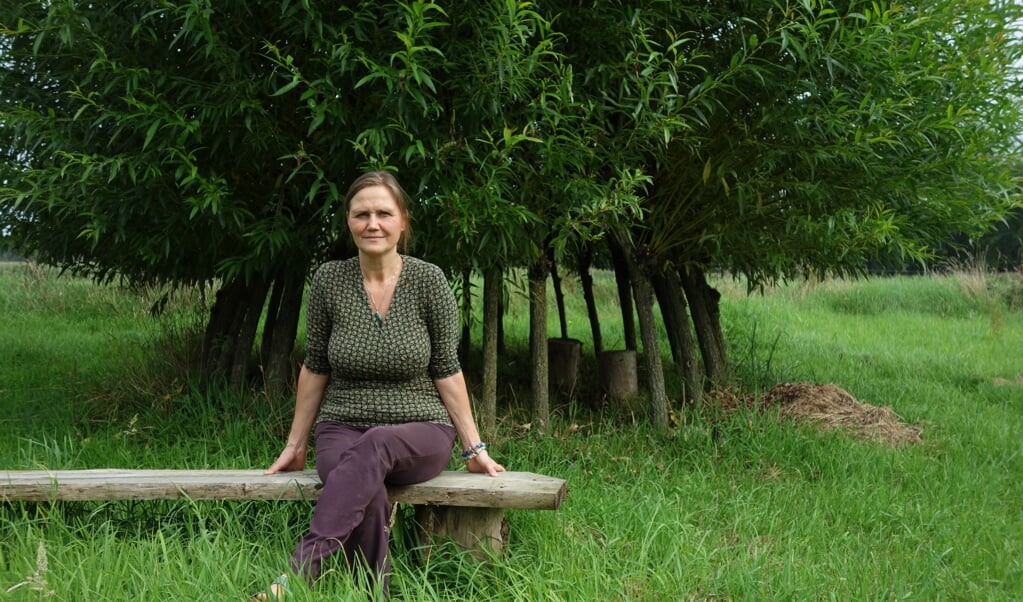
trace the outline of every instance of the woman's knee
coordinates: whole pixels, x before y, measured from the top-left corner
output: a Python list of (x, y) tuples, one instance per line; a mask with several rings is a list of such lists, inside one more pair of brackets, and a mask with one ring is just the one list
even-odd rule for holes
[(325, 480), (327, 475), (340, 463), (343, 456), (364, 434), (361, 430), (339, 423), (324, 422), (317, 425), (315, 436), (316, 462), (316, 467), (321, 480)]

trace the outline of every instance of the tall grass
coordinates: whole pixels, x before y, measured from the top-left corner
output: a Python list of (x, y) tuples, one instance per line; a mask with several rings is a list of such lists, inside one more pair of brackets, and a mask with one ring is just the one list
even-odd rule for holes
[[(529, 398), (524, 385), (524, 300), (513, 294), (507, 325), (510, 346), (502, 388), (503, 421), (494, 452), (510, 468), (561, 476), (570, 482), (569, 499), (559, 511), (509, 511), (510, 541), (503, 556), (483, 564), (453, 549), (423, 560), (406, 538), (395, 536), (393, 598), (399, 600), (1023, 600), (1023, 460), (1019, 434), (1023, 429), (1023, 316), (1011, 296), (1015, 282), (987, 277), (983, 288), (968, 289), (957, 275), (784, 286), (747, 298), (741, 283), (722, 280), (722, 311), (737, 386), (756, 393), (784, 380), (835, 383), (866, 403), (890, 406), (907, 421), (924, 424), (924, 444), (896, 448), (781, 420), (769, 413), (674, 407), (685, 421), (668, 434), (655, 435), (636, 418), (635, 406), (590, 405), (585, 398), (558, 401), (550, 434), (538, 434), (518, 419)], [(178, 348), (175, 330), (148, 316), (148, 294), (95, 287), (81, 281), (5, 268), (0, 271), (0, 406), (6, 437), (0, 438), (0, 464), (7, 468), (172, 467), (260, 467), (274, 458), (286, 432), (290, 402), (236, 394), (201, 395), (153, 368), (151, 391), (137, 377), (164, 340)], [(0, 506), (0, 600), (241, 600), (279, 571), (310, 515), (307, 503), (110, 502), (49, 504), (8, 503)], [(367, 595), (338, 569), (310, 590), (297, 589), (294, 600), (365, 600)], [(612, 281), (601, 275), (602, 322), (609, 347), (618, 346)], [(590, 345), (583, 306), (569, 290), (570, 334)], [(584, 356), (584, 373), (592, 374), (592, 360)]]

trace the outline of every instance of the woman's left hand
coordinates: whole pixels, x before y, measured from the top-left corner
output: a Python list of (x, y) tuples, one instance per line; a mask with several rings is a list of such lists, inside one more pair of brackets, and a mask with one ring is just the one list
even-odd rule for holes
[(491, 458), (484, 449), (472, 459), (466, 463), (468, 470), (475, 473), (487, 474), (492, 477), (496, 477), (499, 472), (504, 472), (505, 468)]

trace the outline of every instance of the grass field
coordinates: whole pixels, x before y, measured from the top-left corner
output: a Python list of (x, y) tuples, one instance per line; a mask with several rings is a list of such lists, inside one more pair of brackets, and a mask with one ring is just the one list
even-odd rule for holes
[[(402, 537), (395, 537), (392, 600), (465, 600), (1018, 600), (1023, 598), (1023, 321), (1020, 275), (999, 278), (964, 271), (955, 275), (794, 284), (747, 297), (741, 283), (721, 280), (723, 321), (734, 373), (733, 391), (758, 396), (780, 382), (834, 383), (864, 403), (890, 407), (906, 422), (923, 428), (923, 443), (894, 447), (749, 410), (726, 412), (712, 402), (701, 408), (673, 407), (680, 424), (667, 434), (655, 435), (642, 423), (642, 402), (589, 409), (593, 367), (585, 355), (579, 398), (556, 403), (552, 432), (543, 435), (525, 427), (528, 390), (523, 386), (526, 309), (516, 294), (506, 324), (511, 354), (501, 362), (511, 371), (502, 381), (502, 420), (493, 452), (508, 467), (559, 476), (570, 482), (569, 499), (558, 512), (509, 511), (511, 540), (503, 557), (484, 564), (452, 549), (423, 564)], [(9, 469), (123, 467), (263, 467), (277, 455), (290, 419), (291, 401), (236, 394), (198, 395), (181, 372), (202, 308), (202, 299), (179, 294), (160, 320), (149, 317), (149, 307), (164, 291), (106, 288), (30, 266), (0, 266), (0, 465)], [(311, 510), (302, 503), (120, 502), (0, 505), (0, 600), (244, 600), (280, 571)], [(309, 590), (295, 591), (294, 600), (365, 600), (367, 596), (338, 569)], [(610, 279), (599, 277), (604, 335), (610, 348), (619, 345)], [(570, 331), (590, 349), (585, 317), (568, 280)]]

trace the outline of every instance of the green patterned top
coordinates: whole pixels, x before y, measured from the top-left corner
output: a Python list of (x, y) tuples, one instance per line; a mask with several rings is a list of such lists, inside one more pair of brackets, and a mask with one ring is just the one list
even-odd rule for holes
[(307, 343), (305, 365), (311, 372), (330, 376), (316, 422), (328, 420), (363, 428), (381, 425), (411, 422), (436, 422), (451, 425), (451, 420), (433, 381), (454, 375), (460, 371), (457, 350), (459, 332), (457, 303), (444, 274), (439, 267), (413, 257), (403, 256), (404, 266), (396, 283), (390, 306), (383, 322), (378, 324), (365, 290), (358, 258), (328, 262), (319, 267), (312, 280), (307, 307)]

